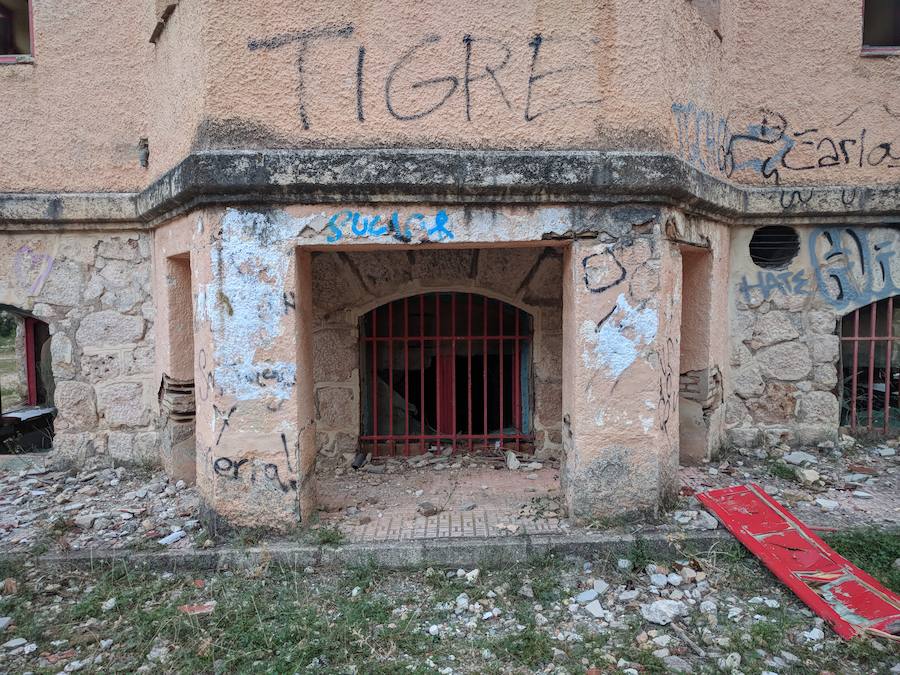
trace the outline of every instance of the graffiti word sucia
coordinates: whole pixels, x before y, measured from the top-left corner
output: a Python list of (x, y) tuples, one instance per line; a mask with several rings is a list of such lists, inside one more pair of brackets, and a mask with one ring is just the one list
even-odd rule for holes
[(330, 217), (327, 223), (328, 234), (327, 241), (333, 243), (341, 240), (345, 237), (370, 238), (390, 237), (403, 242), (422, 241), (440, 242), (455, 239), (446, 211), (441, 210), (432, 216), (426, 216), (420, 213), (414, 213), (402, 219), (396, 210), (390, 214), (363, 214), (357, 211), (346, 209), (337, 212)]

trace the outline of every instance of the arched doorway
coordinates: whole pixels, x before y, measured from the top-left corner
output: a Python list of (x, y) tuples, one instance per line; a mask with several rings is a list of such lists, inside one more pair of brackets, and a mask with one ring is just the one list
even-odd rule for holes
[(875, 434), (896, 433), (900, 428), (900, 343), (900, 303), (895, 296), (875, 302), (852, 311), (841, 319), (841, 352), (840, 363), (841, 425), (849, 426), (853, 432), (862, 431)]
[(532, 315), (501, 300), (466, 292), (433, 292), (394, 300), (373, 309), (359, 319), (360, 353), (361, 424), (360, 449), (375, 456), (422, 454), (433, 447), (472, 452), (497, 447), (528, 451), (533, 449), (531, 375)]

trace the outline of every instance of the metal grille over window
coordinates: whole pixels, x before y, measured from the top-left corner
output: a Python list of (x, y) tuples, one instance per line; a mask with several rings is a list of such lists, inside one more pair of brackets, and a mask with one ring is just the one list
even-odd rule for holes
[(900, 426), (900, 350), (894, 343), (899, 337), (900, 307), (893, 297), (860, 308), (843, 317), (841, 324), (841, 352), (843, 387), (841, 423), (850, 426), (853, 431), (862, 430), (874, 433), (897, 433)]
[(763, 268), (772, 269), (784, 268), (792, 262), (799, 252), (800, 245), (798, 233), (795, 229), (787, 226), (765, 226), (755, 230), (750, 242), (749, 249), (751, 258), (756, 265)]
[(374, 457), (423, 453), (432, 448), (478, 451), (490, 448), (508, 448), (526, 452), (534, 449), (531, 428), (531, 367), (532, 319), (529, 313), (498, 300), (471, 293), (427, 293), (396, 300), (369, 311), (360, 321), (362, 405), (360, 447), (363, 452), (371, 452)]

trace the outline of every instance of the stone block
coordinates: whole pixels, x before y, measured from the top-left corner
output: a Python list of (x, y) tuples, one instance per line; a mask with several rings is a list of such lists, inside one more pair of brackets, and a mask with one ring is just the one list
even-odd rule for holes
[(543, 425), (547, 427), (560, 424), (562, 417), (562, 384), (555, 382), (543, 382), (539, 381), (535, 383), (535, 406), (534, 411), (536, 419)]
[(535, 379), (549, 381), (558, 381), (562, 375), (562, 367), (563, 337), (561, 333), (545, 333), (540, 336), (539, 347), (534, 359)]
[(754, 325), (750, 346), (756, 348), (763, 347), (796, 339), (800, 333), (793, 324), (791, 315), (783, 311), (771, 311), (764, 314), (759, 315)]
[(317, 424), (322, 430), (354, 428), (358, 415), (356, 397), (351, 389), (344, 387), (322, 387), (316, 389), (315, 395), (316, 403)]
[(94, 396), (94, 388), (88, 383), (73, 381), (64, 381), (56, 383), (54, 395), (54, 403), (58, 411), (58, 416), (55, 423), (57, 430), (64, 430), (69, 432), (93, 429), (97, 423), (97, 413)]
[(353, 371), (359, 367), (359, 348), (355, 331), (351, 325), (336, 327), (330, 327), (315, 331), (313, 336), (314, 366), (314, 378), (317, 383), (332, 382), (345, 382), (351, 378)]
[(530, 305), (541, 306), (550, 306), (562, 304), (562, 256), (556, 251), (552, 249), (544, 249), (528, 280), (522, 297), (524, 302)]
[(837, 428), (839, 414), (839, 404), (835, 396), (831, 392), (819, 391), (811, 391), (800, 396), (797, 413), (798, 420), (803, 423), (820, 423)]
[(813, 380), (816, 384), (829, 390), (834, 388), (837, 384), (838, 379), (837, 368), (832, 364), (827, 364), (825, 365), (819, 365), (814, 367)]
[(75, 306), (80, 304), (82, 292), (85, 286), (86, 269), (83, 263), (63, 258), (59, 258), (54, 262), (52, 270), (39, 294), (40, 300), (45, 303), (64, 306)]
[(153, 373), (155, 364), (155, 351), (153, 346), (145, 344), (124, 353), (123, 356), (122, 371), (124, 375), (141, 375)]
[(742, 398), (754, 398), (762, 395), (765, 389), (765, 384), (756, 366), (746, 366), (737, 371), (734, 375), (732, 384), (734, 393)]
[(776, 380), (794, 381), (804, 379), (809, 375), (812, 365), (809, 348), (804, 344), (797, 341), (780, 343), (760, 350), (756, 355), (756, 361), (759, 365), (760, 371), (764, 377)]
[(107, 352), (109, 353), (91, 354), (83, 354), (81, 360), (81, 373), (89, 382), (94, 383), (102, 382), (120, 376), (121, 370), (118, 352)]
[(810, 332), (814, 334), (825, 335), (835, 334), (837, 317), (834, 312), (822, 310), (810, 310), (806, 316)]
[(143, 387), (141, 383), (131, 382), (120, 382), (97, 388), (97, 407), (100, 414), (110, 428), (127, 427), (139, 427), (144, 426), (149, 422), (150, 412), (146, 407), (143, 398)]
[(832, 364), (837, 362), (840, 350), (840, 338), (836, 335), (815, 335), (809, 339), (814, 364)]
[(758, 428), (733, 428), (728, 430), (727, 435), (730, 444), (739, 448), (755, 448), (761, 445), (762, 434)]
[(767, 423), (783, 423), (793, 418), (796, 409), (797, 387), (791, 383), (769, 382), (766, 386), (764, 395), (747, 403), (748, 410), (755, 421)]
[(104, 310), (86, 316), (82, 321), (76, 333), (76, 342), (82, 346), (94, 346), (98, 347), (136, 342), (140, 340), (144, 333), (144, 318), (124, 314), (111, 310)]
[(54, 378), (58, 380), (74, 377), (75, 373), (75, 366), (73, 362), (74, 356), (74, 351), (72, 342), (66, 334), (62, 333), (57, 333), (52, 336), (50, 345), (52, 366)]
[(58, 433), (54, 437), (51, 465), (56, 468), (64, 468), (82, 466), (88, 458), (97, 454), (94, 436), (89, 433)]
[(141, 253), (138, 238), (113, 237), (101, 239), (98, 246), (97, 255), (102, 258), (138, 262), (144, 257)]

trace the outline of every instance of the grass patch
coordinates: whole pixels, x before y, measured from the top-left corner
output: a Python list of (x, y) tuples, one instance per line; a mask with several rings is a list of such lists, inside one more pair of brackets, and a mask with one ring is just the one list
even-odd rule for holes
[(837, 552), (880, 581), (894, 592), (900, 592), (900, 569), (894, 566), (894, 561), (900, 558), (900, 532), (896, 531), (887, 532), (874, 527), (830, 534), (823, 538)]
[(315, 541), (320, 545), (325, 545), (334, 546), (338, 545), (344, 541), (345, 536), (337, 526), (329, 526), (327, 527), (321, 527), (315, 530)]
[(769, 468), (769, 472), (772, 476), (786, 480), (796, 482), (797, 480), (794, 469), (786, 464), (778, 462), (773, 462)]

